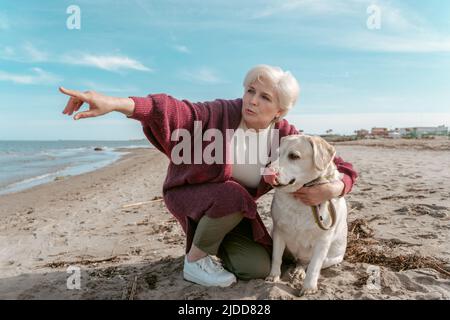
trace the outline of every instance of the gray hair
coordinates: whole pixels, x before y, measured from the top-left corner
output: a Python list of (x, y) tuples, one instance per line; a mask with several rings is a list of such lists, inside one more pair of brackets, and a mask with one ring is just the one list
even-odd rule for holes
[(277, 94), (279, 107), (282, 111), (280, 116), (277, 121), (281, 120), (295, 104), (298, 98), (300, 90), (299, 84), (293, 75), (288, 71), (284, 72), (281, 68), (267, 65), (257, 65), (248, 72), (244, 80), (243, 84), (246, 89), (253, 83), (256, 81), (262, 81), (262, 79), (270, 82)]

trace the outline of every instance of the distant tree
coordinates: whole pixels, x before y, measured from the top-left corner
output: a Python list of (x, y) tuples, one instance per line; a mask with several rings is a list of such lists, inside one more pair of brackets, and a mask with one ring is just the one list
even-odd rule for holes
[(333, 131), (333, 129), (328, 129), (327, 131), (326, 129), (326, 134), (331, 134)]

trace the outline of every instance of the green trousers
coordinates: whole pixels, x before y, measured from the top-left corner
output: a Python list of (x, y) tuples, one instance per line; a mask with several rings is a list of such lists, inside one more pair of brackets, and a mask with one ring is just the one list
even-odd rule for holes
[(250, 221), (239, 212), (218, 218), (211, 218), (203, 215), (198, 224), (194, 235), (193, 244), (201, 250), (211, 255), (215, 255), (222, 259), (225, 268), (236, 275), (240, 279), (246, 280), (260, 278), (265, 278), (269, 274), (271, 266), (271, 261), (270, 256), (266, 249), (260, 244), (254, 241)]

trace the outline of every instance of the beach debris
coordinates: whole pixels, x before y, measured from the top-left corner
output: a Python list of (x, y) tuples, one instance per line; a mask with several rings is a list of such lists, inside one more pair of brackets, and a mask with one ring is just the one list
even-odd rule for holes
[(133, 279), (133, 281), (131, 285), (131, 290), (129, 284), (126, 285), (122, 292), (122, 296), (121, 299), (124, 300), (134, 300), (135, 292), (136, 294), (138, 276), (135, 275)]
[(163, 201), (163, 198), (157, 196), (152, 199), (152, 200), (140, 202), (128, 204), (122, 206), (122, 209), (132, 207), (139, 206), (147, 204), (156, 203), (154, 202), (159, 202)]
[(135, 255), (139, 256), (142, 252), (142, 249), (140, 248), (135, 248), (131, 250), (130, 253), (131, 255)]
[(413, 204), (394, 210), (394, 211), (399, 213), (413, 215), (428, 215), (435, 218), (446, 218), (448, 215), (449, 208), (448, 208), (444, 206), (439, 206), (434, 204), (428, 205), (430, 204)]
[(113, 266), (102, 269), (93, 269), (93, 270), (89, 272), (89, 276), (92, 277), (101, 278), (105, 278), (109, 279), (113, 278), (117, 276), (122, 276), (127, 274), (126, 270), (120, 269), (117, 267)]
[(149, 233), (150, 235), (157, 234), (164, 234), (168, 232), (171, 232), (173, 228), (173, 225), (167, 224), (155, 224), (151, 226), (151, 229)]
[(368, 274), (370, 273), (365, 273), (360, 275), (359, 275), (357, 279), (353, 284), (357, 287), (360, 288), (364, 287), (366, 285), (370, 275)]
[(134, 279), (133, 283), (129, 297), (129, 300), (133, 300), (134, 299), (135, 291), (136, 293), (137, 282), (137, 278), (139, 277), (135, 276)]
[(352, 208), (351, 211), (358, 210), (358, 211), (366, 207), (364, 205), (362, 202), (358, 201), (349, 201), (350, 207)]
[(393, 256), (387, 254), (388, 248), (397, 245), (413, 245), (396, 239), (386, 240), (379, 240), (371, 238), (373, 235), (373, 231), (364, 219), (356, 219), (349, 224), (348, 242), (346, 254), (344, 259), (349, 262), (354, 263), (366, 263), (386, 267), (397, 272), (412, 269), (431, 268), (437, 271), (446, 277), (450, 277), (450, 273), (446, 268), (447, 262), (437, 258), (428, 256), (422, 256), (418, 254), (404, 254)]
[(44, 265), (44, 267), (55, 268), (60, 268), (72, 265), (95, 265), (99, 263), (110, 262), (117, 262), (121, 259), (117, 256), (114, 256), (106, 258), (92, 260), (88, 259), (84, 259), (75, 261), (60, 261), (48, 263)]
[(373, 236), (373, 231), (368, 224), (364, 219), (356, 219), (350, 223), (348, 228), (349, 230), (349, 238), (351, 237), (356, 239), (356, 240), (360, 238), (368, 238)]
[(145, 278), (145, 281), (149, 287), (150, 290), (152, 290), (156, 288), (156, 284), (158, 280), (156, 275), (150, 274), (146, 274), (144, 280)]

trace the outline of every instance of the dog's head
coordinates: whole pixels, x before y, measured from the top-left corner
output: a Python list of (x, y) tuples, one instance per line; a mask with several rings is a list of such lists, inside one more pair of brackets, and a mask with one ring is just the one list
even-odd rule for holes
[(334, 147), (327, 143), (324, 139), (315, 136), (299, 135), (292, 135), (281, 138), (279, 154), (279, 159), (274, 162), (267, 165), (264, 175), (264, 180), (276, 188), (288, 192), (293, 192), (297, 190), (305, 184), (317, 178), (326, 170), (333, 160), (336, 152)]

